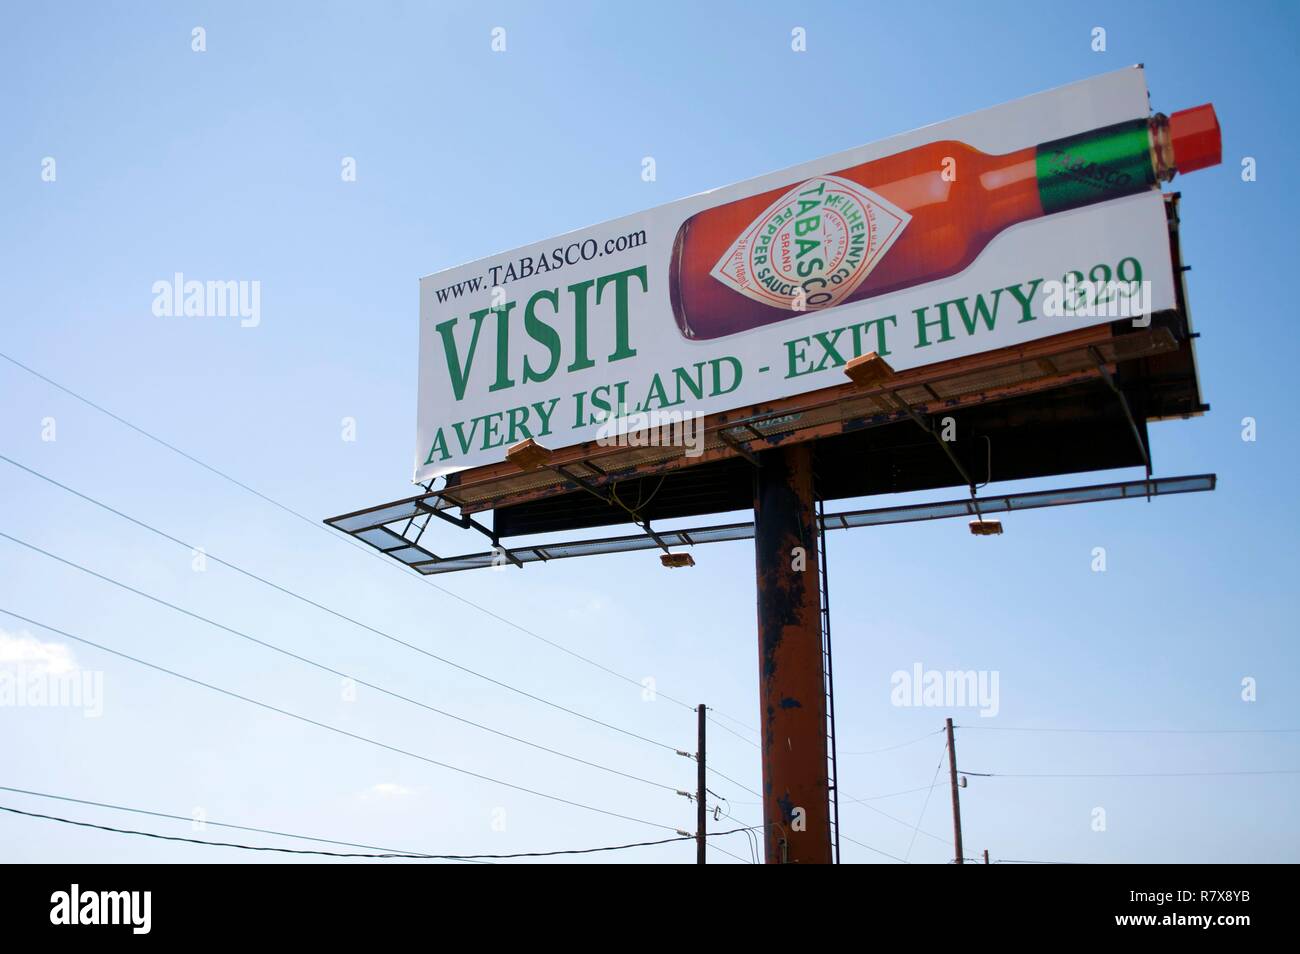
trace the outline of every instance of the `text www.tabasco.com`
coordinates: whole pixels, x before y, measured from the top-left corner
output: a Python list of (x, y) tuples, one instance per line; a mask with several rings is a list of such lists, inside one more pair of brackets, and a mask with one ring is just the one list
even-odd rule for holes
[(487, 275), (464, 280), (435, 290), (437, 302), (442, 303), (483, 290), (506, 285), (513, 281), (558, 270), (564, 267), (644, 246), (647, 240), (645, 230), (638, 230), (600, 242), (593, 237), (532, 255), (523, 255), (507, 262), (488, 266)]

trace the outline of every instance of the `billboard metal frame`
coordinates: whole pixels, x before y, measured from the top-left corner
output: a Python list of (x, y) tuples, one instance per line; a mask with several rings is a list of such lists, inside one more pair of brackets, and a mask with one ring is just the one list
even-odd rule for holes
[[(325, 523), (354, 537), (426, 576), (512, 564), (516, 566), (569, 558), (670, 547), (691, 547), (711, 543), (753, 539), (754, 521), (567, 541), (515, 545), (456, 556), (440, 557), (418, 544), (426, 526), (435, 517), (461, 527), (473, 527), (491, 538), (492, 532), (467, 514), (456, 518), (446, 512), (451, 506), (435, 492), (333, 518)], [(964, 517), (981, 520), (995, 514), (1105, 501), (1153, 497), (1214, 490), (1218, 480), (1214, 473), (1146, 479), (889, 507), (826, 513), (819, 518), (820, 527), (826, 531)], [(390, 529), (397, 524), (405, 525), (405, 533)]]

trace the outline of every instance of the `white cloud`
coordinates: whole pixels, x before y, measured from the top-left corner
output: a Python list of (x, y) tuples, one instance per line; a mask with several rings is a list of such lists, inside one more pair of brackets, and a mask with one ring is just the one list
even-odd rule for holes
[(11, 632), (0, 629), (0, 666), (22, 666), (30, 673), (46, 675), (61, 675), (79, 669), (72, 650), (66, 644), (42, 641), (25, 631)]

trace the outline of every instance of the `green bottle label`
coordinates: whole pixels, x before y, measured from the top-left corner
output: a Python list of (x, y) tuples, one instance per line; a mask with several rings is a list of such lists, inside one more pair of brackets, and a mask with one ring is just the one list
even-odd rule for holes
[(1039, 194), (1044, 213), (1049, 214), (1147, 190), (1157, 183), (1156, 175), (1152, 165), (1149, 125), (1147, 119), (1138, 119), (1042, 144), (1037, 148), (1036, 165)]

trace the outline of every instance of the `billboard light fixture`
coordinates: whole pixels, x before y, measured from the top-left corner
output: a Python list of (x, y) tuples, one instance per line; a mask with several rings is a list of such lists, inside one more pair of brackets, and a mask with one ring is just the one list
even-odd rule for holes
[(885, 384), (895, 377), (895, 370), (876, 352), (870, 352), (850, 360), (844, 367), (844, 372), (859, 389), (868, 389)]
[(692, 567), (696, 564), (693, 557), (690, 553), (682, 552), (675, 553), (669, 552), (661, 555), (660, 560), (662, 565), (667, 568)]
[(970, 522), (969, 527), (972, 534), (978, 536), (1001, 535), (1003, 532), (1003, 526), (1000, 520), (994, 519), (978, 519)]
[(528, 438), (511, 446), (507, 451), (506, 456), (507, 461), (514, 464), (522, 470), (528, 471), (547, 466), (551, 460), (552, 452), (532, 439)]

